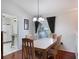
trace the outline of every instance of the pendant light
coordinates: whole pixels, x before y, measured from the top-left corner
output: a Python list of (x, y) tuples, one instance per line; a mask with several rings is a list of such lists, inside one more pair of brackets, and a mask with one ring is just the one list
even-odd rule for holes
[(44, 21), (44, 18), (43, 17), (39, 15), (39, 0), (37, 2), (38, 8), (37, 6), (38, 10), (38, 14), (37, 17), (33, 17), (33, 22), (37, 21), (40, 22)]

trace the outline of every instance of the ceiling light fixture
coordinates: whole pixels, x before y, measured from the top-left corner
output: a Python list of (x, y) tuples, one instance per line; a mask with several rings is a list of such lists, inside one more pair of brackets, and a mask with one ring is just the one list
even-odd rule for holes
[(39, 15), (39, 0), (37, 2), (38, 7), (36, 8), (38, 8), (38, 12), (37, 17), (33, 17), (33, 22), (38, 21), (39, 22), (44, 21), (44, 18), (40, 16)]

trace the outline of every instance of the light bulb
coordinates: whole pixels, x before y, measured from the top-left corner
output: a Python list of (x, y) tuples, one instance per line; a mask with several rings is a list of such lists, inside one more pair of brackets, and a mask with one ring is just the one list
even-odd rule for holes
[(44, 18), (40, 17), (38, 19), (39, 22), (44, 21)]
[(33, 19), (33, 22), (37, 21), (37, 18), (35, 16)]

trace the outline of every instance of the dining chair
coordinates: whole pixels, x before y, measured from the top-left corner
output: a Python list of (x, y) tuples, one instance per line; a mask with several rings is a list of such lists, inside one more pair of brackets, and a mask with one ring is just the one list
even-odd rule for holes
[(22, 41), (22, 55), (23, 59), (38, 59), (36, 58), (35, 57), (35, 53), (33, 40), (32, 40), (28, 38), (23, 38)]
[(57, 41), (54, 47), (52, 48), (55, 49), (59, 49), (59, 48), (61, 45), (61, 41), (62, 35), (60, 35), (57, 37)]
[(57, 37), (57, 40), (54, 46), (48, 50), (48, 57), (52, 56), (54, 58), (52, 59), (56, 59), (59, 48), (61, 44), (61, 39), (62, 35), (61, 35)]

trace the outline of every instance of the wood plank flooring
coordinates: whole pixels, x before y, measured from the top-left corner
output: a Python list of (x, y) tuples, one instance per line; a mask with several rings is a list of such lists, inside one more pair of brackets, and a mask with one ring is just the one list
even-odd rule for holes
[[(65, 51), (59, 50), (57, 55), (56, 58), (57, 59), (76, 59), (75, 54), (74, 53)], [(50, 59), (53, 59), (51, 56)]]
[[(56, 59), (76, 59), (75, 56), (75, 54), (70, 52), (59, 50), (57, 55)], [(4, 57), (3, 59), (22, 59), (22, 51), (21, 50), (19, 51), (12, 54), (14, 55), (11, 54)], [(54, 59), (52, 57), (48, 59)]]

